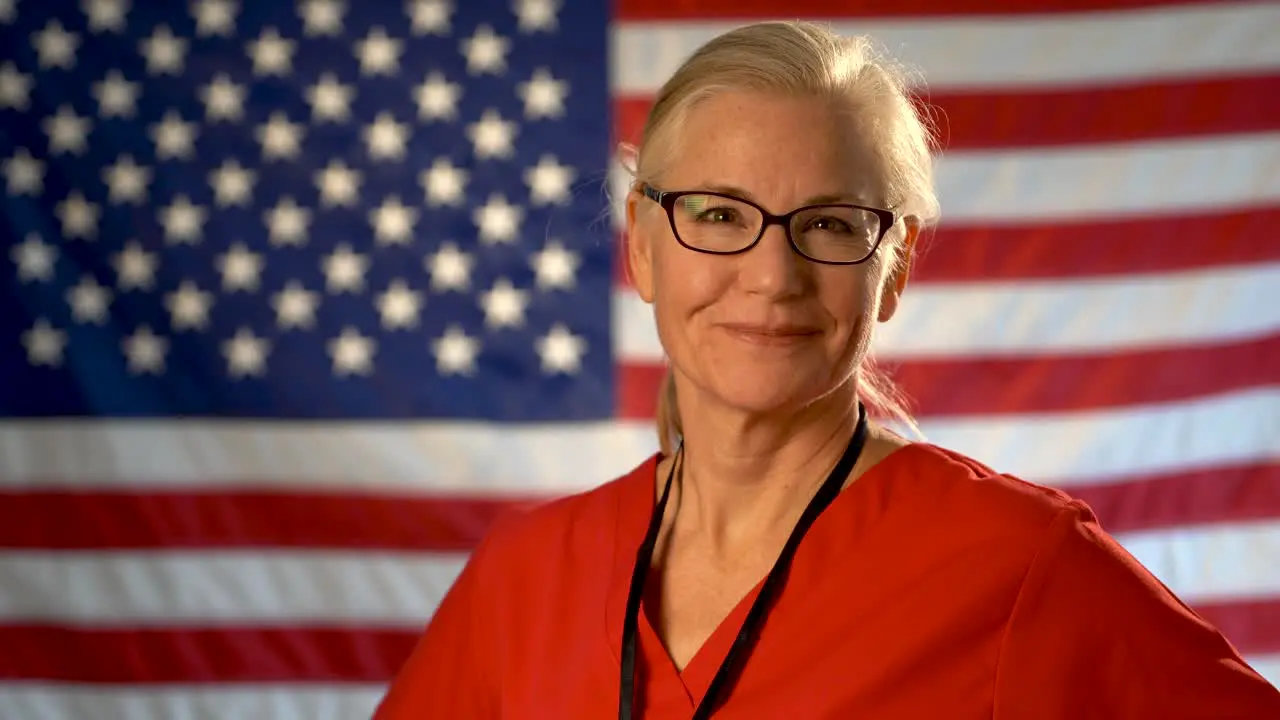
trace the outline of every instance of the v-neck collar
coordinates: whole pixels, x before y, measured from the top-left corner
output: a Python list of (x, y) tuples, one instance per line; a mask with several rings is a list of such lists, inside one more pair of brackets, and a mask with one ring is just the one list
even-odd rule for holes
[[(657, 470), (663, 455), (654, 453), (622, 482), (617, 497), (613, 559), (604, 618), (608, 645), (618, 670), (621, 665), (621, 634), (631, 576), (637, 552), (656, 504)], [(637, 628), (643, 666), (649, 675), (648, 682), (680, 690), (691, 711), (701, 699), (729, 649), (764, 581), (763, 576), (721, 622), (694, 655), (682, 672), (678, 670), (646, 612), (641, 610)], [(916, 443), (899, 449), (880, 461), (842, 491), (815, 523), (793, 559), (788, 584), (803, 580), (809, 568), (809, 556), (804, 551), (806, 545), (823, 544), (809, 542), (809, 538), (820, 534), (847, 511), (859, 505), (855, 498), (875, 491), (875, 486), (898, 474), (892, 471), (907, 456), (912, 455), (928, 444)], [(848, 540), (852, 541), (862, 533), (851, 529)], [(662, 658), (657, 662), (649, 662), (650, 658)]]

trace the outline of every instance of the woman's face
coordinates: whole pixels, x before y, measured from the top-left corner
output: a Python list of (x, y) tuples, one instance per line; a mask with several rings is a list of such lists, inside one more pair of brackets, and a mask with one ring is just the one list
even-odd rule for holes
[[(850, 389), (853, 375), (867, 348), (873, 322), (890, 318), (905, 280), (905, 270), (888, 278), (889, 243), (909, 241), (901, 222), (890, 231), (872, 259), (857, 265), (825, 265), (805, 259), (791, 249), (782, 226), (772, 225), (753, 249), (736, 255), (712, 255), (683, 248), (676, 240), (664, 211), (657, 203), (633, 192), (628, 200), (628, 253), (638, 295), (654, 306), (658, 333), (675, 371), (707, 398), (752, 414), (798, 408), (842, 387)], [(845, 202), (884, 208), (883, 176), (874, 153), (827, 100), (727, 91), (696, 105), (676, 142), (677, 151), (657, 184), (660, 191), (719, 189), (749, 199), (777, 214), (817, 202)]]

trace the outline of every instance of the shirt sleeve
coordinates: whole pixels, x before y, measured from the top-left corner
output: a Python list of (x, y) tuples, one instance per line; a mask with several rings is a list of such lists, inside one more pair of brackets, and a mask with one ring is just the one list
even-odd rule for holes
[(493, 578), (499, 571), (493, 549), (493, 531), (473, 551), (461, 572), (437, 607), (426, 628), (377, 707), (372, 720), (403, 720), (427, 718), (482, 718), (497, 717), (500, 650), (496, 642)]
[(1280, 693), (1253, 670), (1221, 633), (1194, 612), (1101, 529), (1088, 506), (1074, 501), (1054, 520), (1046, 542), (1030, 566), (1007, 626), (996, 677), (994, 720), (1061, 720), (1086, 717), (1239, 720), (1280, 720)]

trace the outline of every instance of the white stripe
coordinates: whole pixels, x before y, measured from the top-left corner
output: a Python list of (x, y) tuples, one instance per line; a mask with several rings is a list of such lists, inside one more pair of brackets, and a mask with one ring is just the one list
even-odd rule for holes
[(1224, 523), (1224, 524), (1122, 534), (1115, 537), (1133, 556), (1188, 604), (1245, 599), (1263, 600), (1280, 595), (1280, 526), (1276, 522)]
[(921, 428), (931, 442), (981, 460), (994, 469), (1034, 482), (1061, 487), (1122, 481), (1130, 477), (1190, 472), (1239, 463), (1280, 460), (1280, 385), (1271, 387), (1150, 406), (1132, 406), (1086, 412), (1023, 414), (999, 417), (950, 418), (942, 421), (922, 420)]
[(467, 556), (461, 554), (295, 551), (172, 551), (158, 552), (0, 552), (0, 617), (18, 621), (161, 625), (182, 623), (206, 626), (241, 621), (284, 623), (358, 623), (420, 629), (456, 578)]
[[(355, 424), (282, 427), (267, 423), (81, 423), (52, 421), (38, 424), (0, 423), (0, 489), (72, 487), (105, 489), (274, 487), (289, 491), (401, 491), (443, 494), (570, 492), (591, 488), (631, 470), (657, 448), (652, 423), (640, 421), (545, 430), (394, 424)], [(969, 455), (993, 467), (1038, 482), (1057, 484), (1101, 482), (1136, 474), (1173, 473), (1280, 457), (1280, 390), (1280, 386), (1166, 404), (1092, 411), (923, 420), (922, 427), (930, 441)]]
[(1268, 654), (1249, 656), (1245, 658), (1252, 668), (1265, 678), (1268, 682), (1280, 689), (1280, 654)]
[[(970, 283), (924, 283), (908, 287), (893, 320), (876, 326), (875, 354), (885, 360), (1026, 354), (1036, 355), (1138, 349), (1164, 345), (1199, 344), (1259, 337), (1280, 331), (1280, 263), (1261, 263), (1169, 273), (1062, 280)], [(631, 288), (618, 288), (614, 293), (613, 316), (615, 351), (624, 362), (657, 363), (665, 358), (651, 308)]]
[[(0, 553), (0, 619), (8, 621), (99, 626), (195, 625), (211, 627), (233, 623), (346, 623), (417, 630), (427, 621), (459, 571), (464, 555), (428, 557), (423, 554), (366, 552), (359, 553), (258, 550), (250, 552), (51, 552), (27, 551)], [(1204, 600), (1254, 599), (1280, 592), (1280, 521), (1192, 530), (1154, 531), (1117, 539), (1180, 597), (1192, 604)]]
[(218, 720), (245, 719), (298, 720), (347, 720), (370, 717), (385, 691), (385, 686), (370, 684), (325, 685), (311, 684), (293, 686), (282, 684), (175, 686), (108, 686), (43, 683), (0, 683), (0, 717), (13, 720)]
[(108, 486), (219, 487), (287, 487), (301, 491), (352, 490), (447, 493), (540, 493), (584, 488), (624, 474), (656, 449), (656, 434), (649, 424), (574, 423), (508, 427), (498, 424), (384, 422), (319, 424), (242, 421), (52, 421), (42, 422), (0, 421), (0, 487)]
[(1280, 201), (1280, 133), (1219, 136), (1208, 139), (1133, 142), (1024, 150), (964, 151), (944, 154), (936, 164), (937, 188), (942, 208), (942, 223), (969, 223), (1023, 222), (1028, 220), (1079, 219), (1091, 216), (1121, 217), (1156, 212), (1191, 212)]
[[(941, 205), (941, 233), (950, 225), (993, 225), (1012, 222), (1089, 220), (1166, 212), (1186, 213), (1280, 202), (1280, 133), (1256, 133), (1216, 137), (1085, 145), (1057, 148), (959, 151), (943, 154), (936, 163), (935, 186)], [(616, 231), (625, 227), (624, 203), (630, 177), (618, 162), (613, 163), (609, 176), (612, 220)]]
[[(921, 70), (928, 85), (936, 90), (1098, 84), (1151, 79), (1257, 72), (1280, 67), (1280, 44), (1274, 41), (1280, 23), (1280, 5), (1271, 2), (1237, 3), (1207, 2), (1200, 6), (1162, 7), (1142, 10), (967, 19), (963, 18), (831, 20), (834, 30), (843, 35), (870, 34), (900, 60)], [(645, 96), (654, 94), (679, 65), (701, 45), (738, 22), (622, 22), (612, 35), (612, 80), (617, 94)]]

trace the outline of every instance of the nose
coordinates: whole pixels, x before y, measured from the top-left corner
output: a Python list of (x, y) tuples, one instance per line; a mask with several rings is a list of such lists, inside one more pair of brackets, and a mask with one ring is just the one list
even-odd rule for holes
[(782, 298), (802, 294), (808, 280), (808, 261), (797, 253), (791, 246), (784, 228), (776, 224), (768, 227), (755, 246), (738, 256), (739, 264), (738, 281), (746, 291), (772, 298)]

